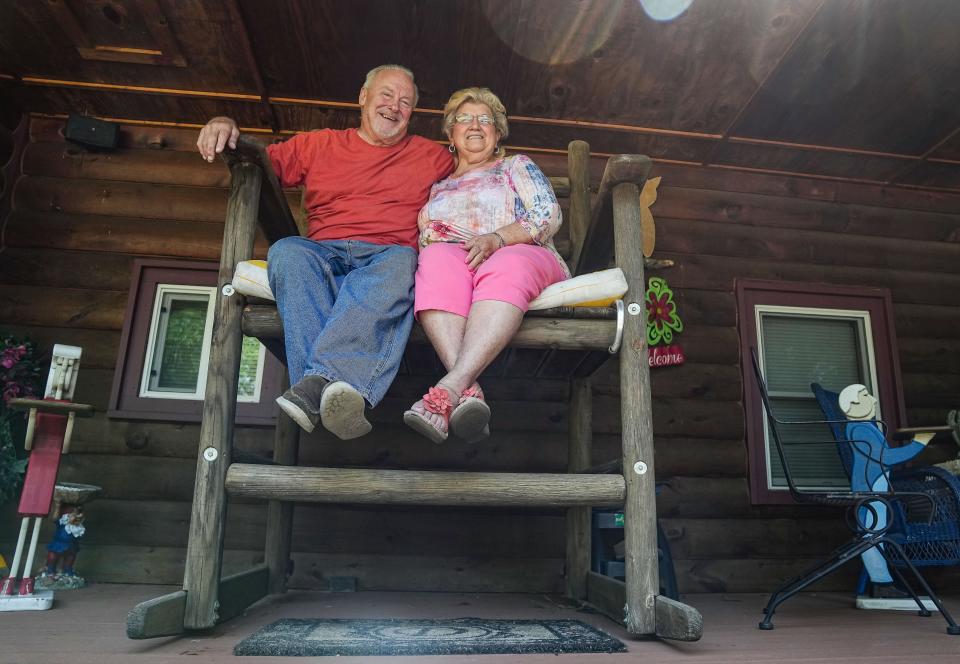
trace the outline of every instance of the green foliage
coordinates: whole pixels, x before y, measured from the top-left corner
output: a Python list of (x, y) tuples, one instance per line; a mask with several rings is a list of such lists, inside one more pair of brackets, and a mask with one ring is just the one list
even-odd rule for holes
[(22, 446), (22, 441), (25, 428), (26, 412), (10, 410), (6, 405), (11, 399), (19, 397), (36, 397), (41, 389), (42, 367), (36, 346), (33, 342), (4, 334), (0, 343), (0, 435), (0, 505), (15, 498), (18, 494), (27, 463)]

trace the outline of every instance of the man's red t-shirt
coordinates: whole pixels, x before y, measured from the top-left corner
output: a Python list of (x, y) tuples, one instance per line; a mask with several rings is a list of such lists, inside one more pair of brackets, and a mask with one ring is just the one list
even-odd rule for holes
[(355, 129), (337, 130), (325, 129), (299, 134), (282, 143), (268, 145), (267, 153), (283, 187), (304, 186), (304, 199), (308, 220), (308, 237), (315, 240), (336, 240), (351, 239), (377, 244), (392, 244), (416, 247), (418, 234), (417, 215), (427, 200), (432, 185), (453, 171), (451, 154), (440, 145), (419, 136), (408, 135), (393, 147), (376, 147), (364, 141)]

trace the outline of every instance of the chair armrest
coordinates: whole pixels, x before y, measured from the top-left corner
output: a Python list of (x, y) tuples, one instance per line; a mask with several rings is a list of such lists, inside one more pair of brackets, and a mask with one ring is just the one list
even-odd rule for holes
[(70, 402), (39, 399), (21, 398), (10, 399), (7, 405), (11, 410), (26, 410), (35, 409), (42, 412), (59, 415), (63, 415), (74, 414), (79, 417), (92, 417), (95, 413), (95, 409), (92, 405)]
[(609, 266), (613, 254), (614, 244), (612, 213), (612, 193), (616, 185), (624, 183), (635, 183), (641, 191), (649, 173), (652, 163), (648, 156), (623, 154), (610, 157), (604, 171), (596, 198), (591, 209), (590, 221), (585, 233), (582, 245), (574, 248), (574, 256), (571, 262), (573, 275), (577, 275), (604, 269)]
[(270, 245), (284, 237), (301, 235), (284, 196), (275, 172), (262, 144), (254, 138), (241, 134), (236, 149), (225, 148), (222, 157), (232, 172), (234, 167), (243, 163), (250, 163), (259, 167), (263, 175), (261, 187), (258, 215), (258, 223)]
[(934, 477), (953, 493), (959, 507), (960, 505), (960, 478), (944, 469), (933, 466), (921, 466), (923, 467), (907, 468), (895, 471), (891, 476), (891, 484), (895, 485), (897, 481), (921, 481), (926, 476)]

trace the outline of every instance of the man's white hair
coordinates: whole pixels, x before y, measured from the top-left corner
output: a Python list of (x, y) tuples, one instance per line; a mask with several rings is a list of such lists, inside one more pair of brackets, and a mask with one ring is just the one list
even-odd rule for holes
[(841, 410), (846, 414), (848, 414), (852, 403), (859, 400), (859, 396), (861, 392), (867, 389), (866, 386), (859, 384), (851, 384), (843, 389), (838, 396), (838, 403)]
[(405, 74), (410, 78), (414, 88), (414, 107), (417, 104), (419, 96), (418, 88), (415, 81), (415, 77), (412, 71), (408, 68), (401, 65), (393, 64), (384, 64), (371, 69), (367, 74), (362, 88), (369, 90), (374, 80), (378, 74), (384, 71), (392, 70), (399, 71)]

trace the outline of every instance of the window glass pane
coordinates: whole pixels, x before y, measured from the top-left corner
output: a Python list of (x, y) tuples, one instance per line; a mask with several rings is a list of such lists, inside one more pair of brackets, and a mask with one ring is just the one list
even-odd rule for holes
[(257, 339), (252, 337), (244, 337), (241, 354), (241, 363), (239, 375), (238, 390), (238, 398), (251, 398), (255, 396), (259, 371), (261, 355), (260, 349), (261, 345)]
[[(852, 383), (862, 383), (874, 392), (867, 364), (865, 330), (862, 319), (812, 314), (792, 314), (761, 312), (760, 321), (765, 373), (775, 417), (784, 420), (820, 420), (824, 417), (810, 389), (810, 383), (817, 382), (828, 390), (837, 391)], [(798, 485), (810, 487), (849, 487), (849, 480), (845, 474), (830, 428), (824, 424), (790, 425), (780, 427), (787, 462)], [(769, 468), (772, 487), (786, 487), (782, 465), (774, 445), (772, 434), (767, 431)]]
[(197, 390), (209, 298), (203, 295), (168, 294), (164, 295), (157, 332), (160, 336), (156, 342), (155, 362), (151, 372), (151, 390), (194, 394)]
[(809, 394), (810, 382), (818, 382), (826, 388), (836, 391), (852, 383), (866, 384), (861, 360), (860, 325), (858, 320), (830, 317), (789, 316), (777, 314), (764, 314), (761, 320), (766, 376), (771, 394), (782, 392)]

